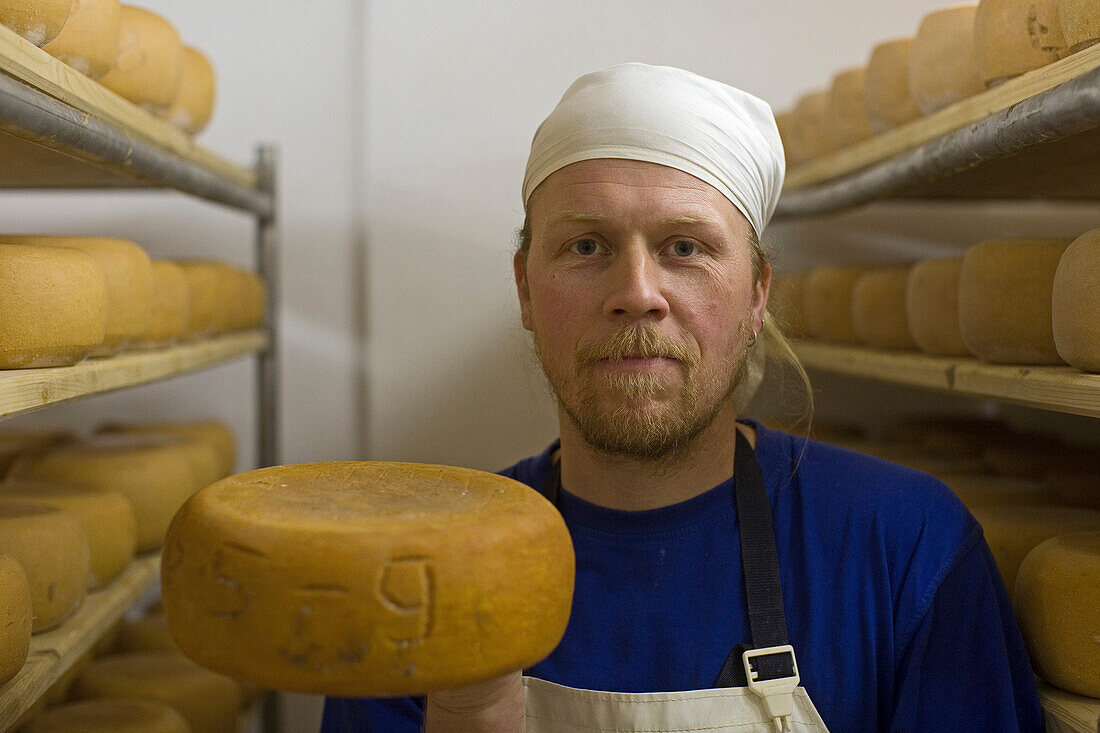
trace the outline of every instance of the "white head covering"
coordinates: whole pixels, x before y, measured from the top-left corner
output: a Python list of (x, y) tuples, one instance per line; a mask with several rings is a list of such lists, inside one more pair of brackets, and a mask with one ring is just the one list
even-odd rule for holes
[(535, 133), (523, 183), (524, 208), (536, 186), (557, 170), (580, 161), (601, 158), (638, 160), (668, 166), (697, 177), (717, 189), (743, 213), (759, 237), (775, 210), (785, 172), (783, 149), (770, 106), (763, 101), (740, 90), (680, 69), (627, 62), (581, 77), (570, 86), (554, 110)]

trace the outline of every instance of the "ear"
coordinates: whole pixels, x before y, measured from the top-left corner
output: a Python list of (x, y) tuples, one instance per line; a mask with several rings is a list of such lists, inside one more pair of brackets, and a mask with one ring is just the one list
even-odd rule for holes
[(527, 275), (527, 260), (518, 250), (513, 257), (513, 264), (514, 274), (521, 311), (521, 321), (524, 328), (528, 331), (532, 330), (530, 293)]
[(754, 289), (752, 309), (753, 313), (753, 329), (757, 331), (761, 331), (763, 327), (763, 320), (770, 291), (770, 284), (772, 277), (772, 266), (766, 263), (762, 269), (759, 281), (755, 284)]

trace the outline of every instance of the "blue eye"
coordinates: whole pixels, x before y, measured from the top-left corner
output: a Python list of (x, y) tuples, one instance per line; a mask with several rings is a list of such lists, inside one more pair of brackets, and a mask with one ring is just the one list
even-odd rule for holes
[(581, 255), (595, 255), (599, 250), (599, 246), (594, 240), (588, 239), (582, 239), (574, 243), (571, 247), (571, 250)]
[(687, 257), (697, 253), (697, 247), (693, 242), (685, 240), (679, 240), (672, 247), (674, 254), (680, 257)]

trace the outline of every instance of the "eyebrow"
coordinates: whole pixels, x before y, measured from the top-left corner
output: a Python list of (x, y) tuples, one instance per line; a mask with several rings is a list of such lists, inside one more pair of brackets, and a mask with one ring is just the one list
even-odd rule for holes
[[(606, 221), (606, 217), (596, 214), (577, 212), (563, 212), (554, 217), (554, 221), (573, 222), (599, 222)], [(665, 225), (706, 225), (714, 223), (710, 219), (693, 216), (682, 215), (668, 218), (661, 223)]]

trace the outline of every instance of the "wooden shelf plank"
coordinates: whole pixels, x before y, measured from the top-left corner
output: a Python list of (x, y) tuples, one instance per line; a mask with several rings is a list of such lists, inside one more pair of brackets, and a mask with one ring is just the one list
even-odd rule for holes
[(79, 110), (118, 127), (240, 185), (252, 189), (257, 188), (257, 178), (254, 171), (233, 164), (195, 144), (190, 137), (43, 51), (5, 27), (0, 27), (0, 71), (5, 73)]
[(1037, 367), (987, 364), (974, 359), (935, 357), (913, 352), (892, 352), (856, 347), (802, 341), (794, 343), (794, 349), (806, 367), (855, 377), (872, 379), (907, 386), (931, 389), (966, 396), (992, 399), (1052, 411), (1095, 417), (1100, 417), (1100, 375), (1083, 373), (1070, 367)]
[(0, 689), (0, 731), (8, 730), (72, 664), (93, 646), (123, 614), (159, 578), (160, 562), (159, 552), (136, 558), (123, 573), (106, 587), (90, 592), (77, 612), (58, 628), (32, 636), (28, 661), (16, 676)]
[(130, 352), (108, 358), (90, 359), (73, 366), (38, 369), (0, 370), (0, 419), (35, 411), (54, 404), (163, 379), (217, 364), (266, 349), (269, 340), (265, 332), (249, 331), (157, 350)]
[(1037, 679), (1041, 704), (1047, 717), (1047, 729), (1052, 733), (1100, 733), (1100, 700), (1083, 697), (1055, 688)]

